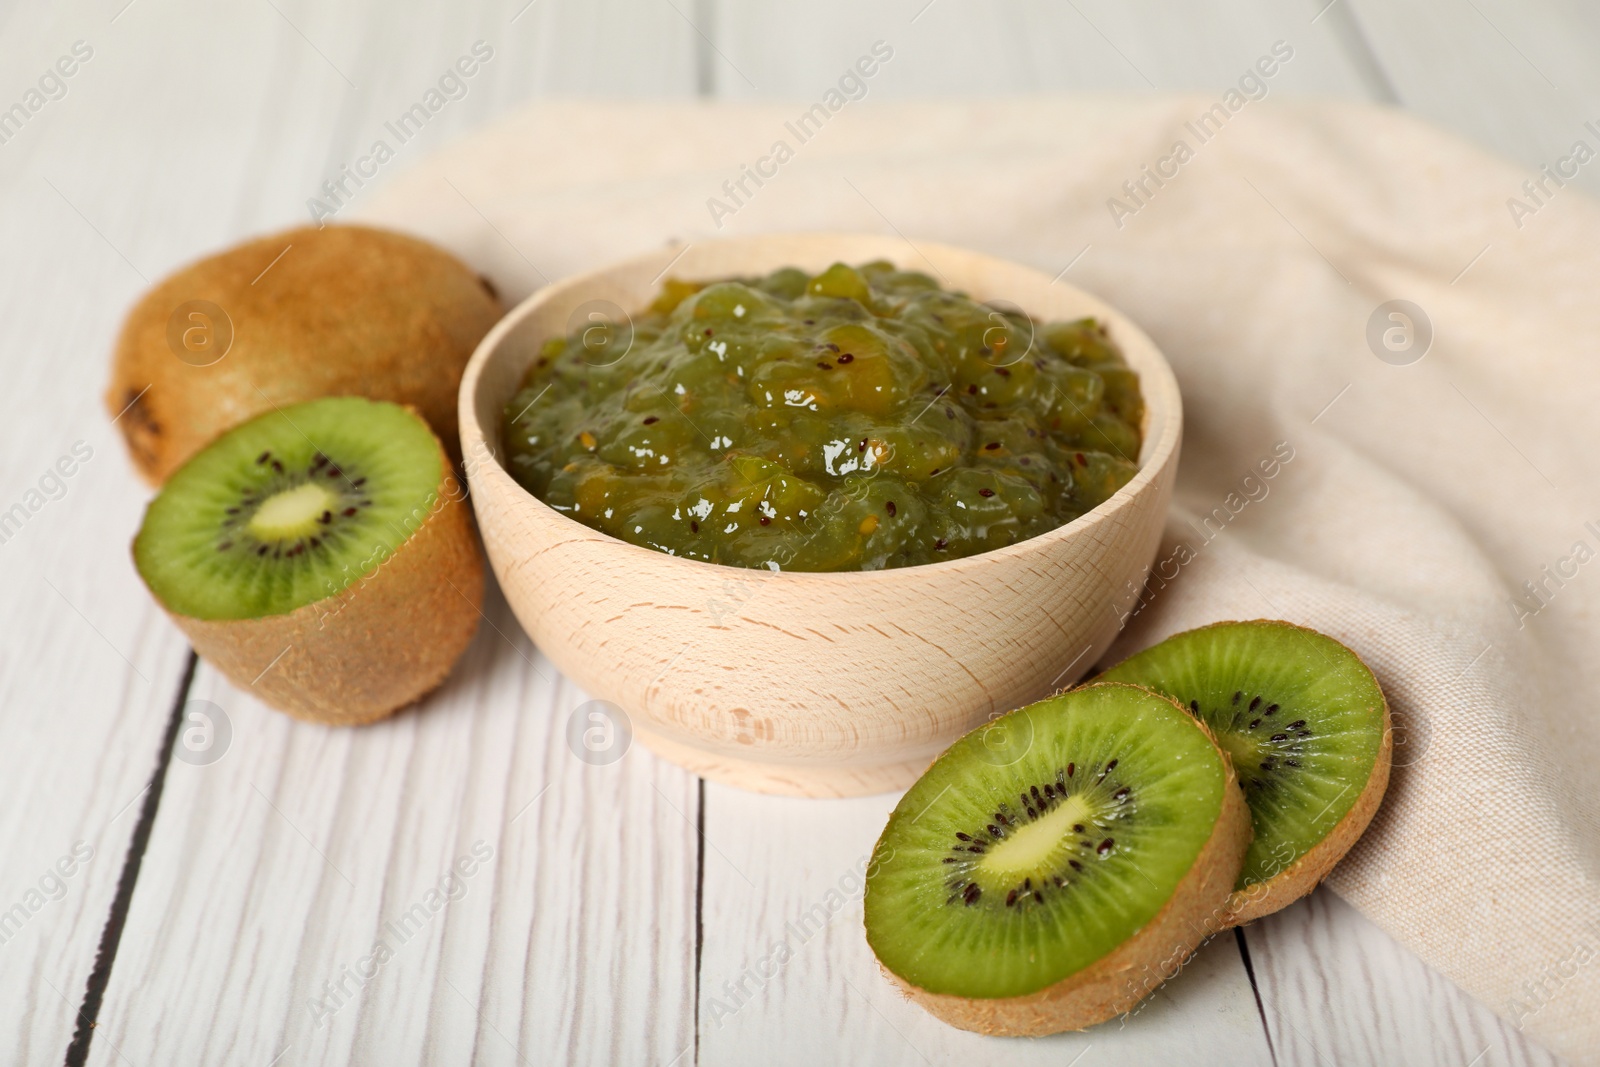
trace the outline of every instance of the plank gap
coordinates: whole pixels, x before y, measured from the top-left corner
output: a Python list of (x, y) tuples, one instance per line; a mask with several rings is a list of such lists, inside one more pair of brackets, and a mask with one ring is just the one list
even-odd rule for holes
[(173, 702), (153, 773), (146, 789), (138, 820), (133, 830), (116, 890), (101, 937), (94, 966), (88, 978), (74, 1036), (65, 1053), (65, 1067), (83, 1067), (87, 1060), (99, 1010), (108, 985), (145, 851), (149, 841), (188, 694), (195, 675), (198, 655), (191, 649)]
[[(1401, 105), (1400, 97), (1377, 54), (1372, 47), (1350, 0), (1333, 0), (1322, 17), (1328, 24), (1328, 29), (1353, 66), (1357, 75), (1376, 101), (1395, 106)], [(1324, 0), (1312, 0), (1320, 7)]]
[(1277, 1060), (1271, 1032), (1266, 1016), (1246, 937), (1242, 927), (1234, 927), (1234, 932), (1243, 964), (1259, 1014), (1273, 1067), (1277, 1067)]
[(690, 9), (693, 19), (694, 36), (692, 42), (697, 97), (708, 98), (716, 96), (716, 75), (713, 65), (715, 58), (711, 41), (715, 30), (714, 17), (714, 0), (695, 0)]
[(704, 778), (697, 776), (696, 852), (695, 925), (693, 1000), (692, 1005), (694, 1045), (694, 1064), (698, 1067), (700, 1056), (700, 1002), (701, 972), (704, 938), (703, 911), (705, 856), (705, 842), (706, 784)]

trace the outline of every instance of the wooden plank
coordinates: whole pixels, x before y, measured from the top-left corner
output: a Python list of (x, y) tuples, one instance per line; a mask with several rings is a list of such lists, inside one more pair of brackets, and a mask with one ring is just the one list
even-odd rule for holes
[[(1524, 165), (1534, 172), (1543, 164), (1555, 165), (1579, 139), (1587, 142), (1591, 152), (1600, 150), (1600, 140), (1584, 123), (1600, 120), (1600, 71), (1593, 60), (1600, 51), (1600, 10), (1591, 5), (1549, 0), (1420, 0), (1404, 4), (1343, 0), (1393, 85), (1399, 102), (1409, 110)], [(1600, 168), (1590, 165), (1579, 168), (1575, 183), (1592, 194), (1600, 191)]]
[[(98, 405), (106, 357), (122, 312), (150, 280), (198, 254), (258, 230), (309, 221), (305, 202), (479, 38), (492, 43), (497, 55), (397, 158), (393, 170), (532, 93), (556, 90), (694, 92), (692, 33), (669, 8), (650, 13), (626, 5), (497, 4), (463, 13), (447, 3), (327, 7), (284, 0), (221, 12), (199, 3), (8, 8), (0, 68), (37, 74), (80, 38), (95, 48), (67, 88), (0, 149), (0, 313), (0, 338), (11, 375), (0, 401), (0, 511), (17, 501), (80, 439), (93, 453), (0, 553), (8, 593), (0, 607), (0, 727), (12, 741), (0, 755), (9, 801), (0, 814), (0, 909), (45, 900), (0, 948), (0, 1007), (19, 1062), (57, 1063), (68, 1044), (187, 655), (184, 643), (149, 600), (128, 563), (127, 545), (145, 500)], [(672, 1008), (613, 1030), (607, 1002), (681, 1004), (691, 907), (682, 872), (650, 859), (633, 880), (665, 895), (647, 902), (596, 892), (581, 921), (545, 903), (570, 891), (533, 836), (497, 849), (496, 879), (447, 912), (448, 924), (385, 970), (394, 982), (412, 966), (455, 983), (435, 987), (421, 1010), (384, 1001), (384, 986), (371, 986), (371, 1016), (406, 1037), (431, 1024), (429, 1041), (498, 1059), (496, 1030), (580, 1046), (597, 1035), (621, 1053), (658, 1059), (654, 1046), (688, 1031)], [(192, 809), (198, 783), (229, 778), (229, 762), (205, 769), (174, 763), (172, 784), (109, 988), (105, 1020), (138, 993), (167, 1024), (155, 1047), (185, 1050), (165, 1062), (186, 1062), (208, 1027), (191, 1024), (194, 989), (163, 983), (182, 943), (233, 977), (201, 991), (221, 1012), (312, 971), (264, 974), (250, 969), (289, 921), (320, 930), (324, 914), (370, 913), (373, 901), (276, 904), (253, 877), (212, 883), (211, 845), (236, 858), (302, 845), (241, 776), (217, 811), (230, 811), (260, 832), (254, 841)], [(382, 852), (396, 892), (413, 892), (457, 854), (456, 825), (425, 818), (427, 789), (412, 781), (399, 805), (393, 778), (367, 766), (392, 806), (374, 813), (347, 792), (357, 817), (333, 803), (295, 821), (337, 836), (416, 820), (436, 829)], [(503, 706), (483, 760), (500, 759), (504, 786), (520, 788), (551, 748), (542, 734), (503, 744), (516, 709)], [(542, 968), (566, 933), (597, 939), (602, 931), (632, 959), (595, 956), (566, 969), (599, 977), (568, 986), (561, 971)], [(673, 832), (630, 809), (609, 859), (651, 857), (648, 834)], [(241, 949), (191, 919), (215, 913), (264, 924), (259, 944)], [(144, 1031), (100, 1028), (93, 1055), (119, 1061), (117, 1043), (145, 1041)], [(496, 899), (497, 932), (515, 928), (537, 956), (506, 948), (516, 940), (497, 936), (489, 953), (487, 906)], [(234, 1018), (233, 1050), (269, 1033), (262, 1023)], [(683, 807), (694, 791), (681, 774), (657, 783)], [(452, 749), (445, 789), (476, 779)], [(263, 727), (260, 761), (291, 743)], [(378, 1048), (349, 1036), (358, 1008), (339, 1012), (350, 1049)], [(664, 803), (637, 775), (630, 803)], [(166, 909), (170, 895), (208, 903), (187, 914)], [(671, 856), (693, 866), (692, 827)], [(560, 47), (573, 39), (609, 43), (587, 55)], [(303, 871), (286, 857), (280, 874), (298, 891)], [(553, 842), (572, 822), (552, 818), (541, 832)], [(524, 884), (542, 878), (537, 917)], [(59, 900), (53, 870), (73, 867)], [(253, 764), (269, 796), (278, 777)], [(240, 891), (239, 900), (216, 899), (220, 884)], [(94, 858), (69, 864), (76, 841)], [(510, 831), (538, 826), (533, 808)], [(280, 1018), (306, 1005), (275, 1002)], [(220, 693), (202, 671), (200, 693)], [(312, 777), (328, 770), (312, 756)]]
[[(889, 96), (960, 87), (961, 93), (1145, 87), (1207, 89), (1236, 80), (1254, 36), (1264, 49), (1280, 37), (1296, 43), (1296, 62), (1285, 66), (1281, 87), (1369, 98), (1376, 94), (1337, 36), (1310, 26), (1302, 14), (1232, 4), (1222, 19), (1165, 10), (1157, 19), (1134, 7), (1015, 5), (1000, 13), (971, 4), (922, 9), (914, 25), (862, 5), (797, 8), (724, 3), (717, 10), (718, 89), (729, 97), (816, 94), (876, 38), (894, 41), (896, 57), (882, 69), (881, 90)], [(791, 812), (783, 802), (745, 797), (708, 786), (706, 883), (706, 929), (699, 1009), (702, 1063), (747, 1062), (756, 1054), (798, 1064), (839, 1058), (843, 1049), (866, 1062), (985, 1062), (995, 1043), (949, 1029), (901, 1001), (879, 977), (859, 930), (859, 905), (854, 899), (823, 932), (802, 943), (795, 923), (830, 890), (843, 891), (869, 850), (894, 798), (836, 802)], [(1034, 1042), (1006, 1044), (1006, 1055), (1062, 1064), (1102, 1043), (1102, 1051), (1144, 1062), (1162, 1054), (1189, 1059), (1197, 1049), (1226, 1048), (1244, 1062), (1271, 1060), (1250, 986), (1235, 945), (1225, 939), (1212, 945), (1128, 1024)], [(760, 981), (763, 960), (773, 959), (779, 943), (795, 953), (772, 980)], [(1362, 1019), (1346, 1018), (1343, 1025), (1362, 1031)]]
[(414, 1061), (422, 1048), (440, 1062), (538, 1062), (553, 1049), (566, 1062), (667, 1062), (692, 1043), (697, 780), (639, 749), (610, 764), (587, 764), (569, 745), (569, 719), (587, 700), (533, 650), (496, 596), (474, 645), (442, 691), (394, 719), (355, 731), (297, 723), (247, 697), (203, 664), (191, 692), (223, 709), (232, 733), (223, 757), (207, 765), (173, 764), (92, 1050), (92, 1063), (262, 1062), (389, 1064)]
[[(46, 503), (0, 545), (0, 633), (7, 635), (0, 658), (0, 780), (6, 787), (6, 803), (0, 806), (0, 1005), (18, 1062), (58, 1061), (72, 1033), (185, 662), (188, 648), (148, 600), (127, 561), (128, 532), (136, 521), (143, 500), (102, 417), (78, 395), (82, 381), (99, 377), (84, 363), (96, 363), (94, 284), (80, 297), (54, 303), (64, 321), (43, 321), (37, 311), (18, 306), (37, 279), (19, 277), (25, 264), (17, 259), (0, 272), (1, 348), (45, 354), (57, 362), (53, 384), (14, 362), (18, 377), (0, 400), (0, 454), (6, 458), (0, 512), (41, 497)], [(70, 477), (46, 482), (47, 472), (80, 441), (88, 457)], [(40, 224), (22, 248), (49, 256), (48, 224)], [(63, 483), (65, 495), (43, 496)]]
[[(94, 58), (62, 83), (66, 93), (51, 99), (0, 144), (0, 351), (5, 358), (6, 388), (0, 391), (0, 690), (0, 781), (6, 788), (0, 818), (0, 1004), (9, 1063), (58, 1063), (78, 1024), (77, 1018), (188, 655), (186, 646), (149, 600), (128, 562), (128, 544), (146, 498), (98, 401), (108, 343), (126, 301), (144, 282), (128, 259), (134, 229), (117, 227), (75, 169), (74, 121), (101, 69)], [(7, 108), (82, 37), (97, 37), (80, 24), (81, 11), (9, 7), (0, 41)], [(149, 184), (134, 179), (129, 191), (149, 194)]]
[(1370, 99), (1373, 91), (1336, 36), (1310, 22), (1311, 10), (1264, 0), (1238, 0), (1199, 7), (1156, 0), (1081, 0), (1069, 5), (1047, 0), (907, 0), (890, 5), (869, 5), (840, 0), (804, 3), (726, 0), (717, 4), (707, 32), (716, 46), (710, 64), (719, 97), (817, 98), (879, 39), (894, 49), (893, 58), (868, 82), (869, 96), (943, 95), (952, 97), (1062, 91), (1218, 91), (1232, 85), (1277, 40), (1287, 40), (1296, 52), (1271, 83), (1271, 92), (1310, 92)]
[[(1319, 1062), (1413, 1062), (1395, 1055), (1430, 1040), (1446, 1050), (1480, 1041), (1457, 1062), (1468, 1063), (1485, 1047), (1518, 1052), (1516, 1062), (1546, 1062), (1543, 1053), (1334, 898), (1334, 905), (1318, 912), (1325, 943), (1318, 954), (1274, 936), (1279, 920), (1255, 927), (1250, 936), (1268, 943), (1273, 969), (1259, 979), (1281, 1062), (1313, 1062), (1317, 1046), (1300, 1040), (1286, 1025), (1311, 1013), (1344, 1036), (1338, 1049), (1376, 1049), (1389, 1055), (1327, 1059)], [(979, 15), (975, 4), (952, 8), (938, 32), (920, 28), (939, 8), (930, 8), (905, 47), (899, 47), (880, 84), (887, 96), (959, 85), (962, 92), (1101, 87), (1139, 88), (1129, 71), (1165, 88), (1206, 88), (1230, 80), (1232, 55), (1250, 36), (1226, 18), (1193, 25), (1169, 10), (1157, 18), (1135, 6), (1118, 9), (1078, 5), (1098, 33), (1100, 49), (1081, 56), (1087, 42), (1080, 36), (1044, 31), (1007, 37), (1001, 19)], [(731, 68), (759, 83), (758, 92), (739, 76), (722, 73), (718, 86), (730, 96), (819, 93), (829, 79), (822, 76), (853, 61), (850, 39), (888, 38), (892, 21), (854, 4), (828, 14), (826, 40), (811, 24), (812, 5), (803, 18), (778, 12), (783, 28), (774, 32), (772, 8), (725, 4), (718, 12), (717, 40)], [(1275, 13), (1260, 24), (1260, 34), (1270, 43), (1273, 32), (1296, 45), (1296, 61), (1286, 67), (1282, 87), (1380, 100), (1388, 95), (1387, 74), (1373, 65), (1336, 13), (1312, 23), (1310, 9)], [(841, 1008), (837, 970), (804, 966), (799, 956), (751, 1004), (728, 1017), (711, 961), (726, 948), (716, 945), (708, 929), (700, 1018), (704, 1048), (732, 1047), (731, 1059), (751, 1050), (760, 1036), (748, 1017), (773, 1018), (772, 1003), (809, 1005), (794, 1016), (835, 1018)], [(800, 914), (809, 903), (756, 877), (766, 891), (786, 893), (786, 900), (749, 905), (745, 932), (728, 967), (734, 977), (765, 954), (763, 932), (782, 927), (781, 904)], [(708, 867), (707, 908), (724, 887), (737, 898), (738, 880), (718, 877)], [(1046, 49), (1062, 55), (1058, 66), (1029, 61)], [(745, 817), (743, 805), (730, 805), (724, 820), (736, 824)], [(1022, 5), (1011, 18), (1013, 29), (1036, 13)], [(1349, 944), (1368, 948), (1357, 961), (1340, 948)], [(1407, 1005), (1406, 1011), (1374, 1012), (1372, 1004)], [(785, 1036), (814, 1052), (798, 1028)], [(1359, 982), (1333, 981), (1334, 974), (1348, 980), (1352, 966), (1359, 966)], [(715, 799), (708, 814), (708, 829), (720, 821)], [(1120, 71), (1107, 67), (1108, 51), (1124, 62)], [(707, 1026), (713, 1014), (733, 1035)], [(1428, 988), (1432, 999), (1418, 1004), (1417, 989)], [(1433, 979), (1419, 988), (1418, 970)], [(850, 857), (839, 857), (838, 870), (845, 871)]]
[(1230, 1064), (1270, 1064), (1271, 1057), (1246, 972), (1232, 936), (1215, 938), (1188, 966), (1127, 1018), (1078, 1034), (1006, 1042), (950, 1028), (901, 998), (881, 975), (861, 931), (860, 876), (897, 795), (833, 801), (806, 801), (760, 796), (708, 782), (706, 792), (703, 940), (699, 1004), (699, 1063), (706, 1065), (853, 1063), (891, 1065), (995, 1063), (1063, 1065), (1076, 1062), (1158, 1062), (1164, 1058), (1188, 1061), (1196, 1049), (1228, 1049)]
[(1322, 888), (1306, 899), (1244, 930), (1279, 1067), (1325, 1067), (1332, 1064), (1405, 1064), (1409, 1067), (1464, 1067), (1489, 1063), (1501, 1067), (1557, 1067), (1562, 1062), (1449, 982), (1332, 893)]
[[(128, 252), (151, 276), (250, 232), (314, 221), (306, 203), (316, 197), (338, 208), (337, 219), (429, 152), (535, 95), (554, 93), (688, 95), (694, 92), (694, 31), (666, 5), (641, 5), (615, 0), (579, 5), (540, 0), (502, 0), (465, 9), (439, 1), (406, 4), (403, 11), (373, 1), (335, 6), (292, 0), (247, 5), (220, 17), (210, 5), (190, 0), (174, 5), (135, 4), (95, 39), (96, 55), (52, 119), (75, 135), (58, 168), (92, 174), (109, 159), (150, 177), (155, 189), (140, 202), (130, 202), (125, 185), (110, 184), (104, 191), (128, 215), (149, 218), (139, 236), (170, 250), (157, 255), (136, 246)], [(403, 142), (387, 125), (418, 103), (477, 42), (492, 52), (427, 121), (422, 130)], [(394, 153), (370, 181), (335, 202), (322, 187), (382, 139)]]

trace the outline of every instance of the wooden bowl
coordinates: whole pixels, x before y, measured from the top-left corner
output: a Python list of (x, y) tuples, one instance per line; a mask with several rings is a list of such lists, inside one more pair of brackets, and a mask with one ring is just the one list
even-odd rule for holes
[[(459, 401), (461, 436), (476, 513), (491, 564), (519, 621), (544, 653), (587, 692), (624, 708), (636, 737), (658, 753), (705, 777), (760, 791), (813, 796), (861, 795), (906, 787), (955, 739), (978, 724), (1077, 680), (1108, 647), (1143, 583), (1158, 545), (1176, 471), (1181, 439), (1181, 399), (1171, 370), (1150, 338), (1105, 303), (1034, 270), (961, 249), (869, 235), (798, 234), (745, 237), (669, 248), (542, 288), (510, 313), (482, 341), (465, 370)], [(870, 573), (775, 573), (678, 558), (613, 539), (551, 509), (516, 483), (500, 462), (502, 413), (544, 340), (570, 333), (569, 319), (588, 301), (607, 301), (629, 312), (646, 306), (667, 275), (696, 280), (760, 274), (789, 264), (817, 272), (836, 260), (857, 263), (874, 258), (932, 273), (978, 300), (1004, 299), (1042, 320), (1093, 316), (1106, 324), (1140, 378), (1146, 405), (1141, 470), (1116, 496), (1068, 525), (1006, 548), (946, 562)]]

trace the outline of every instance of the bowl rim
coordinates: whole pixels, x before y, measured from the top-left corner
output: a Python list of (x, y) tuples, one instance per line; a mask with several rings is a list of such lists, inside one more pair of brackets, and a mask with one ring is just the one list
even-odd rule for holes
[[(572, 525), (574, 535), (610, 546), (647, 564), (702, 568), (704, 576), (760, 581), (827, 585), (904, 580), (914, 575), (953, 574), (1040, 551), (1052, 543), (1109, 520), (1140, 494), (1155, 488), (1160, 474), (1180, 448), (1183, 426), (1182, 398), (1175, 375), (1162, 350), (1129, 316), (1099, 297), (1023, 263), (940, 242), (863, 232), (829, 231), (776, 232), (682, 241), (557, 280), (536, 290), (500, 319), (478, 344), (464, 370), (458, 394), (458, 421), (463, 464), (470, 486), (492, 472), (543, 513)], [(600, 531), (558, 511), (523, 487), (505, 467), (500, 452), (498, 425), (493, 436), (485, 432), (475, 410), (487, 367), (528, 317), (574, 289), (604, 281), (623, 270), (660, 264), (658, 283), (691, 247), (798, 243), (877, 244), (882, 257), (904, 270), (912, 257), (933, 265), (932, 256), (981, 262), (1011, 271), (1029, 272), (1049, 286), (1058, 286), (1111, 328), (1115, 338), (1133, 337), (1145, 347), (1154, 365), (1139, 369), (1147, 419), (1137, 474), (1109, 498), (1073, 520), (1022, 541), (964, 557), (911, 566), (851, 571), (804, 571), (735, 566), (682, 557), (636, 545)], [(491, 463), (473, 462), (472, 457), (486, 455)]]

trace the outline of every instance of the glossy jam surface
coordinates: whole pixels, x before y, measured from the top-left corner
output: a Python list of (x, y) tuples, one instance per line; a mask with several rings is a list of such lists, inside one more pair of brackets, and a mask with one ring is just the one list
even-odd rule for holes
[(630, 317), (595, 311), (570, 336), (548, 340), (503, 414), (508, 468), (522, 485), (561, 513), (622, 540), (676, 555), (735, 566), (808, 571), (868, 570), (940, 562), (1010, 545), (1063, 525), (1103, 502), (1133, 477), (1140, 449), (1143, 406), (1138, 380), (1102, 326), (1093, 320), (1039, 324), (1010, 306), (978, 303), (921, 274), (876, 261), (855, 267), (837, 263), (817, 276), (789, 268), (761, 277), (701, 284), (668, 280), (651, 307)]

